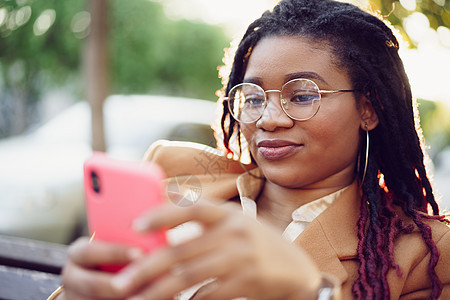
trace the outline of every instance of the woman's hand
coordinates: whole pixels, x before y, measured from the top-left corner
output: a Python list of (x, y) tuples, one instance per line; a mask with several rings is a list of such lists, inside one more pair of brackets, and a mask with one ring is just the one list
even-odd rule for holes
[(171, 228), (189, 221), (197, 221), (203, 225), (205, 231), (201, 236), (179, 245), (160, 249), (149, 256), (136, 260), (115, 276), (112, 290), (120, 291), (121, 295), (136, 296), (131, 299), (167, 299), (181, 291), (205, 280), (212, 278), (217, 280), (204, 291), (201, 298), (210, 299), (231, 299), (237, 297), (245, 297), (261, 299), (313, 299), (317, 297), (316, 291), (320, 283), (320, 275), (312, 260), (300, 249), (290, 244), (282, 238), (278, 232), (246, 216), (239, 210), (197, 203), (193, 206), (185, 208), (168, 205), (138, 220), (137, 225), (141, 231), (150, 231), (162, 228)]
[(141, 249), (132, 248), (125, 246), (94, 241), (90, 243), (87, 238), (80, 238), (74, 244), (69, 247), (68, 256), (68, 261), (65, 266), (62, 273), (62, 279), (64, 286), (64, 293), (57, 299), (123, 299), (124, 295), (113, 287), (111, 283), (114, 274), (98, 270), (101, 265), (122, 265), (127, 264), (143, 256)]

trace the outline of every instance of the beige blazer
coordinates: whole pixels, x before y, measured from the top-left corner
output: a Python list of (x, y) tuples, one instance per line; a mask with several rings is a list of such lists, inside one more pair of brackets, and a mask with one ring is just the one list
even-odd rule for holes
[[(357, 279), (359, 263), (356, 254), (356, 250), (358, 242), (356, 225), (359, 217), (360, 199), (360, 190), (355, 183), (344, 191), (340, 197), (327, 209), (314, 220), (294, 242), (308, 253), (322, 272), (332, 274), (342, 282), (342, 299), (352, 299), (351, 291), (353, 283)], [(229, 199), (238, 195), (236, 184), (236, 178), (243, 170), (239, 163), (225, 159), (204, 146), (163, 141), (154, 144), (146, 153), (146, 159), (156, 162), (162, 166), (168, 177), (183, 176), (189, 174), (195, 175), (201, 182), (203, 195), (210, 197), (222, 199)], [(394, 258), (404, 274), (400, 278), (393, 269), (389, 270), (388, 277), (391, 299), (428, 299), (431, 291), (431, 284), (427, 270), (430, 254), (417, 228), (412, 233), (400, 236), (395, 243)], [(440, 299), (450, 299), (450, 230), (448, 226), (441, 222), (434, 220), (424, 220), (432, 229), (432, 237), (438, 248), (440, 255), (436, 271), (444, 287)], [(414, 223), (399, 210), (399, 214), (403, 220), (409, 224)], [(201, 158), (206, 155), (210, 155), (207, 160), (202, 162)], [(214, 161), (217, 167), (209, 169)]]

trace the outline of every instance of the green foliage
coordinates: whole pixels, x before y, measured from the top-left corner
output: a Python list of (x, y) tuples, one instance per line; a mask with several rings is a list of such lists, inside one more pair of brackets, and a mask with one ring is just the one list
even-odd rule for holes
[(425, 139), (427, 144), (432, 146), (429, 153), (433, 159), (441, 150), (443, 150), (446, 146), (450, 145), (450, 108), (442, 102), (435, 102), (419, 99), (418, 104), (419, 113), (421, 121), (421, 125)]
[[(177, 21), (169, 20), (165, 15), (161, 4), (147, 0), (109, 0), (109, 33), (108, 37), (110, 93), (150, 93), (167, 94), (215, 100), (215, 91), (221, 87), (216, 68), (220, 63), (228, 39), (221, 28), (181, 20)], [(24, 115), (32, 104), (38, 102), (42, 93), (49, 89), (61, 87), (68, 88), (79, 98), (84, 98), (85, 83), (81, 68), (84, 42), (89, 33), (89, 14), (87, 10), (87, 1), (73, 0), (0, 0), (0, 115), (0, 119), (5, 119), (4, 115)], [(6, 102), (16, 110), (20, 108), (22, 112), (5, 113)], [(0, 121), (0, 138), (4, 131)], [(10, 124), (14, 118), (10, 117)]]
[(166, 18), (160, 5), (146, 0), (123, 1), (116, 0), (111, 2), (112, 8), (111, 14), (110, 35), (111, 75), (115, 92), (124, 93), (159, 93), (202, 98), (215, 100), (214, 93), (220, 86), (216, 68), (220, 64), (227, 38), (221, 29), (203, 24), (192, 23), (184, 20), (176, 21), (171, 21)]
[[(203, 24), (198, 24), (186, 21), (172, 21), (167, 19), (160, 4), (146, 0), (121, 1), (121, 0), (110, 1), (109, 50), (110, 54), (111, 86), (113, 93), (138, 93), (161, 92), (172, 94), (213, 99), (215, 90), (219, 88), (220, 82), (217, 76), (216, 68), (220, 64), (227, 38), (221, 29)], [(84, 2), (77, 0), (46, 0), (20, 1), (25, 5), (19, 6), (16, 1), (7, 0), (0, 3), (0, 8), (6, 8), (8, 18), (13, 18), (21, 8), (27, 6), (31, 7), (31, 18), (24, 24), (16, 28), (9, 26), (7, 20), (0, 28), (0, 56), (4, 80), (7, 87), (12, 87), (16, 84), (9, 74), (9, 70), (15, 62), (21, 61), (24, 69), (22, 81), (31, 80), (42, 71), (48, 71), (49, 84), (62, 84), (75, 73), (79, 73), (83, 40), (73, 32), (71, 27), (78, 12), (86, 10)], [(47, 9), (54, 9), (56, 16), (54, 23), (45, 34), (38, 36), (34, 34), (33, 27), (39, 15)], [(42, 88), (42, 84), (37, 84), (36, 89)]]
[[(450, 0), (416, 0), (416, 7), (415, 11), (422, 13), (428, 18), (431, 28), (436, 29), (440, 26), (444, 26), (450, 28)], [(370, 0), (372, 7), (388, 19), (390, 23), (400, 31), (402, 35), (409, 43), (413, 48), (414, 44), (413, 42), (408, 36), (403, 27), (402, 20), (414, 12), (406, 10), (397, 0)]]
[[(71, 32), (70, 23), (75, 12), (83, 9), (83, 3), (79, 1), (61, 1), (57, 0), (33, 1), (19, 1), (7, 0), (0, 3), (0, 8), (6, 14), (0, 28), (0, 59), (4, 88), (11, 89), (19, 87), (29, 90), (29, 94), (32, 98), (36, 98), (42, 90), (43, 84), (47, 83), (62, 84), (72, 71), (78, 70), (79, 60), (79, 51), (81, 43)], [(53, 10), (55, 14), (54, 22), (48, 31), (41, 35), (36, 35), (34, 27), (37, 20), (45, 10)]]

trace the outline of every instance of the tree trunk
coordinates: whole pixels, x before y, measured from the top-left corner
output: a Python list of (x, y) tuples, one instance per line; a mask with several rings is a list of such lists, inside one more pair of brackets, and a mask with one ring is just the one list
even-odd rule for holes
[(107, 40), (107, 31), (108, 27), (107, 20), (107, 0), (90, 0), (91, 23), (90, 34), (87, 41), (87, 45), (84, 60), (86, 75), (87, 97), (90, 104), (92, 115), (92, 147), (94, 151), (106, 151), (105, 133), (104, 129), (103, 110), (103, 104), (108, 94), (108, 63)]
[(23, 133), (26, 129), (29, 124), (27, 123), (28, 118), (27, 109), (27, 94), (25, 89), (15, 88), (11, 88), (13, 100), (12, 103), (13, 104), (12, 111), (13, 115), (11, 127), (10, 135), (18, 135)]

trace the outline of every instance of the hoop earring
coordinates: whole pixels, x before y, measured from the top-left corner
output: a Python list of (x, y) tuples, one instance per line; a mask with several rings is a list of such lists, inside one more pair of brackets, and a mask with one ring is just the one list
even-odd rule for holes
[(362, 185), (365, 179), (365, 177), (367, 169), (368, 162), (369, 156), (369, 147), (370, 143), (369, 142), (369, 132), (367, 123), (365, 123), (366, 139), (366, 145), (365, 158), (364, 169), (361, 184)]

